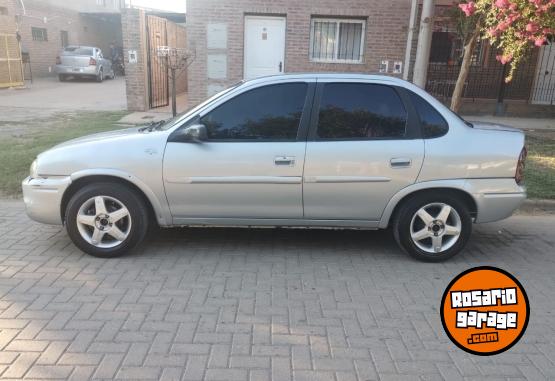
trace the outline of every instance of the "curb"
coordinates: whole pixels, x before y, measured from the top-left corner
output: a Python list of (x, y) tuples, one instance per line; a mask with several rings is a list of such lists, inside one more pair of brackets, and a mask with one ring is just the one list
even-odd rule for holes
[(555, 214), (555, 200), (539, 199), (527, 199), (521, 206), (518, 210), (519, 213), (528, 214)]

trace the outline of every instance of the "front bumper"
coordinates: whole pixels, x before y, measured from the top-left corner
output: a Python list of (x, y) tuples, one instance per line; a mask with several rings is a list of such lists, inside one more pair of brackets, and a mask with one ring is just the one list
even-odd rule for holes
[(32, 219), (41, 223), (58, 225), (62, 225), (61, 208), (61, 203), (63, 195), (65, 191), (71, 183), (70, 176), (57, 176), (48, 178), (26, 178), (22, 183), (23, 196), (28, 216)]
[(76, 67), (63, 65), (56, 65), (56, 74), (63, 74), (77, 76), (83, 75), (90, 76), (95, 76), (98, 74), (98, 70), (97, 66), (80, 67)]

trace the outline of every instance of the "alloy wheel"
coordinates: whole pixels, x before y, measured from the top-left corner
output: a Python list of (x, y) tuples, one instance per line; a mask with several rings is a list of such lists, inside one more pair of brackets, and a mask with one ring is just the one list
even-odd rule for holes
[(118, 246), (127, 239), (131, 231), (132, 220), (129, 211), (121, 201), (109, 196), (96, 196), (89, 199), (82, 204), (78, 211), (76, 219), (78, 231), (83, 239), (90, 244), (96, 247), (103, 248), (112, 248)]
[(462, 227), (461, 217), (453, 207), (444, 203), (437, 202), (428, 204), (420, 208), (413, 216), (410, 225), (410, 233), (413, 243), (420, 249), (428, 253), (440, 253), (445, 251), (452, 247), (457, 241), (461, 235)]

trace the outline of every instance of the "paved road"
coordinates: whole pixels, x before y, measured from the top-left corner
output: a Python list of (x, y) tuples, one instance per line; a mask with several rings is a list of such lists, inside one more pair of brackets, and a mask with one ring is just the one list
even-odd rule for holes
[(35, 79), (31, 85), (27, 81), (28, 87), (23, 89), (6, 89), (0, 90), (0, 110), (11, 109), (10, 113), (15, 115), (2, 115), (2, 120), (14, 120), (9, 118), (17, 118), (20, 113), (22, 118), (34, 113), (28, 110), (38, 110), (43, 113), (47, 110), (60, 111), (88, 110), (95, 111), (114, 111), (126, 109), (126, 102), (125, 79), (121, 77), (100, 83), (90, 80), (73, 80), (66, 82), (60, 82), (54, 77)]
[[(311, 230), (179, 229), (160, 232), (140, 253), (108, 261), (83, 255), (69, 241), (63, 229), (31, 223), (25, 216), (21, 202), (1, 201), (0, 206), (0, 373), (1, 379), (97, 379), (234, 380), (366, 380), (555, 379), (555, 224), (555, 216), (517, 216), (506, 221), (478, 227), (467, 250), (461, 255), (443, 264), (420, 264), (401, 254), (387, 234), (375, 232)], [(484, 264), (497, 266), (512, 272), (523, 284), (531, 301), (531, 319), (526, 335), (509, 352), (492, 357), (477, 357), (462, 352), (445, 337), (437, 311), (441, 294), (452, 277), (470, 267)]]

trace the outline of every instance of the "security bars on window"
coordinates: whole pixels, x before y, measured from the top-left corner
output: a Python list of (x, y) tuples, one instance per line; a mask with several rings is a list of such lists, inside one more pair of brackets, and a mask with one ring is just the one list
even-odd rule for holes
[(365, 31), (365, 21), (353, 19), (338, 19), (312, 18), (311, 23), (310, 54), (310, 60), (317, 62), (356, 63), (362, 63)]

